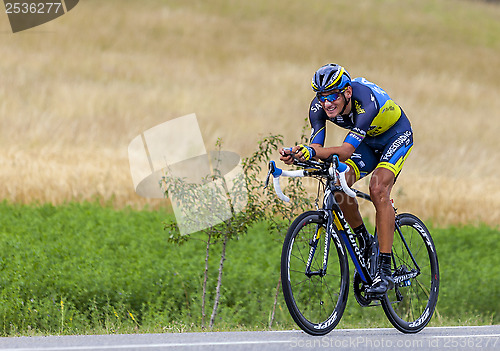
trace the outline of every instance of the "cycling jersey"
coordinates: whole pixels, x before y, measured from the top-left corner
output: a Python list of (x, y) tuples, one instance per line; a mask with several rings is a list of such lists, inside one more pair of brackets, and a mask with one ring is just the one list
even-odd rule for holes
[(412, 132), (410, 123), (403, 111), (389, 96), (383, 89), (363, 78), (356, 78), (351, 81), (352, 91), (352, 107), (349, 115), (339, 115), (333, 118), (328, 118), (316, 96), (311, 103), (309, 117), (312, 129), (311, 133), (310, 144), (319, 144), (324, 146), (326, 134), (326, 124), (327, 120), (349, 131), (344, 141), (354, 146), (355, 152), (347, 163), (353, 167), (358, 180), (378, 167), (383, 167), (391, 170), (397, 176), (401, 170), (403, 164), (410, 151), (413, 144)]

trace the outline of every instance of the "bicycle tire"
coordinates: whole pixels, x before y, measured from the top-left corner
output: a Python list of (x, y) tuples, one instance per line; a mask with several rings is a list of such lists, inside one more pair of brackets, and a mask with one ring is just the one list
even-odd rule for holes
[(408, 247), (419, 267), (419, 275), (406, 279), (414, 274), (417, 269), (408, 252), (407, 248), (398, 231), (398, 225), (395, 229), (393, 249), (393, 257), (391, 270), (396, 281), (395, 288), (388, 291), (386, 296), (382, 300), (382, 307), (388, 319), (395, 328), (404, 333), (416, 333), (420, 331), (429, 323), (435, 310), (439, 292), (439, 268), (436, 250), (431, 235), (422, 221), (412, 214), (405, 213), (397, 215), (396, 220)]
[[(283, 293), (287, 307), (293, 319), (302, 330), (311, 335), (325, 335), (335, 328), (341, 318), (346, 306), (349, 286), (349, 267), (345, 249), (338, 237), (330, 236), (330, 247), (326, 275), (313, 275), (308, 277), (305, 273), (310, 251), (310, 240), (321, 230), (326, 230), (326, 225), (323, 212), (317, 211), (309, 211), (298, 216), (290, 226), (284, 241), (281, 258), (281, 276)], [(316, 251), (311, 260), (311, 271), (319, 271), (323, 266), (323, 262), (326, 231), (319, 240)]]

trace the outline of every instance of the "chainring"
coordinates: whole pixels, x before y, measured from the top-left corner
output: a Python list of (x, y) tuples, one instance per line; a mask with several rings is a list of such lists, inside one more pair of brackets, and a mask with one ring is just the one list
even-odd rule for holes
[(355, 271), (353, 279), (353, 290), (354, 296), (356, 300), (360, 306), (365, 307), (369, 306), (372, 301), (372, 299), (367, 298), (366, 295), (366, 288), (368, 287), (366, 283), (362, 281), (361, 277), (357, 271)]

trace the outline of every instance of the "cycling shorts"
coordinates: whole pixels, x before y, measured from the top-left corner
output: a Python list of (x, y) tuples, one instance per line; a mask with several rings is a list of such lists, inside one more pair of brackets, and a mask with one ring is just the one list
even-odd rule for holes
[(406, 159), (410, 153), (413, 145), (413, 134), (409, 120), (403, 113), (397, 123), (384, 133), (375, 137), (366, 136), (351, 157), (346, 163), (354, 170), (356, 177), (356, 181), (363, 178), (377, 168), (384, 168), (388, 169), (394, 173), (395, 177), (399, 175)]

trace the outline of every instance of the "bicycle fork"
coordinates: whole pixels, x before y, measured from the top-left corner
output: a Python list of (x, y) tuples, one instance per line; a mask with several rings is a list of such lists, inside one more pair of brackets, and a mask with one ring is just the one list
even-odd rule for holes
[[(313, 239), (311, 239), (309, 243), (310, 247), (309, 254), (307, 262), (305, 276), (310, 277), (316, 275), (323, 277), (326, 273), (327, 268), (330, 245), (329, 235), (327, 234), (325, 229), (323, 225), (318, 224), (317, 226), (316, 233)], [(311, 266), (318, 244), (321, 239), (322, 234), (326, 234), (324, 236), (325, 243), (324, 247), (323, 260), (322, 268), (316, 271), (311, 271)]]

